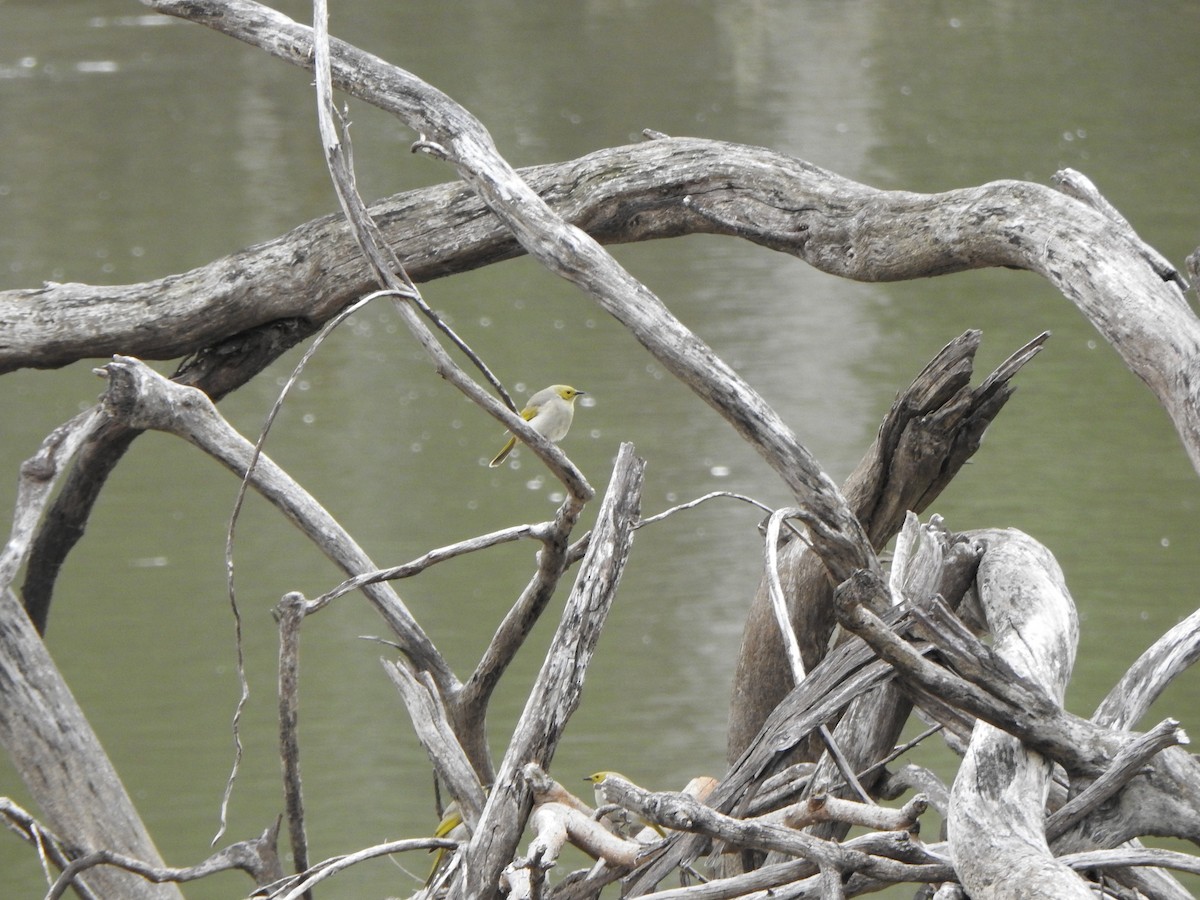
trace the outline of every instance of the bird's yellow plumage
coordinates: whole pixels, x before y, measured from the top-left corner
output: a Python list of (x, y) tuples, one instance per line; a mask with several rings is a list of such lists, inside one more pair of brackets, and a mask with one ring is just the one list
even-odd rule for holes
[[(543, 389), (533, 394), (520, 414), (537, 432), (552, 442), (557, 442), (565, 438), (573, 419), (575, 398), (586, 393), (568, 385), (556, 384)], [(489, 463), (490, 468), (500, 466), (515, 446), (517, 439), (515, 435), (508, 440), (500, 451)]]
[[(457, 802), (451, 802), (446, 808), (433, 836), (439, 838), (448, 838), (461, 840), (466, 837), (466, 829)], [(432, 868), (426, 881), (426, 885), (430, 884), (441, 865), (448, 851), (444, 848), (437, 848), (436, 854)]]

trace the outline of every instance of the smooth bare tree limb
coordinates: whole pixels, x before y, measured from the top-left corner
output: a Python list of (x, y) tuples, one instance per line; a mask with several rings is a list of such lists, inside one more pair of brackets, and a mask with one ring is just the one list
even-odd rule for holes
[(481, 774), (462, 746), (450, 722), (443, 700), (427, 672), (414, 672), (404, 661), (383, 661), (384, 669), (403, 699), (419, 741), (426, 750), (434, 770), (457, 803), (464, 822), (471, 831), (477, 826), (486, 798), (481, 778), (490, 780), (490, 769)]
[(1200, 610), (1196, 610), (1171, 628), (1138, 658), (1102, 702), (1092, 717), (1097, 724), (1123, 729), (1132, 728), (1145, 714), (1151, 705), (1173, 680), (1200, 659)]
[(530, 581), (498, 626), (471, 675), (466, 679), (457, 699), (459, 720), (469, 729), (481, 734), (488, 703), (502, 676), (547, 606), (568, 566), (585, 552), (589, 538), (587, 534), (572, 546), (569, 541), (579, 514), (575, 505), (564, 502), (560, 507), (553, 522), (538, 531), (543, 543), (536, 557), (537, 568)]

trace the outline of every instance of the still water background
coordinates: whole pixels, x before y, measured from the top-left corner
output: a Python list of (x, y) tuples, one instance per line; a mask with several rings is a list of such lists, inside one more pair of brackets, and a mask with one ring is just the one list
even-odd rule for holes
[[(333, 32), (423, 76), (477, 113), (516, 165), (559, 160), (636, 139), (642, 128), (766, 145), (879, 187), (934, 191), (1010, 177), (1044, 182), (1063, 165), (1086, 172), (1149, 242), (1178, 264), (1197, 243), (1200, 6), (1193, 3), (639, 2), (334, 2)], [(1070, 305), (1031, 274), (991, 271), (896, 285), (857, 285), (813, 272), (798, 261), (729, 239), (694, 237), (613, 251), (775, 406), (836, 478), (849, 473), (893, 397), (937, 349), (967, 328), (984, 329), (983, 368), (1047, 328), (1054, 333), (974, 461), (934, 507), (955, 528), (1017, 526), (1046, 543), (1059, 557), (1080, 610), (1083, 637), (1068, 706), (1087, 715), (1140, 650), (1195, 607), (1200, 489), (1163, 412)], [(0, 1), (0, 288), (33, 287), (46, 280), (128, 284), (197, 266), (335, 209), (316, 134), (309, 75), (198, 26), (153, 16), (131, 0), (47, 3)], [(51, 614), (48, 643), (172, 865), (205, 858), (232, 752), (230, 722), (238, 692), (221, 553), (236, 482), (180, 441), (152, 433), (139, 440), (113, 478), (64, 574)], [(383, 566), (445, 543), (553, 513), (555, 489), (526, 455), (498, 471), (484, 465), (502, 439), (495, 425), (438, 380), (385, 304), (348, 322), (312, 362), (269, 442), (267, 451), (313, 491)], [(722, 772), (726, 702), (742, 618), (759, 576), (758, 512), (724, 500), (639, 532), (630, 569), (553, 772), (568, 785), (597, 768), (617, 768), (651, 788), (678, 788), (693, 774)], [(560, 380), (590, 391), (565, 448), (601, 489), (619, 441), (632, 441), (647, 460), (646, 513), (722, 488), (783, 506), (790, 498), (755, 455), (583, 296), (524, 260), (425, 286), (426, 293), (519, 395)], [(305, 626), (300, 725), (313, 859), (433, 828), (429, 766), (379, 665), (381, 626), (364, 602), (351, 596)], [(236, 554), (252, 696), (243, 731), (247, 755), (231, 808), (230, 838), (257, 835), (282, 808), (272, 714), (276, 636), (269, 610), (286, 590), (320, 593), (340, 577), (262, 503), (251, 502), (239, 527)], [(398, 588), (424, 626), (464, 677), (531, 570), (533, 547), (519, 544), (446, 565)], [(50, 429), (93, 401), (101, 387), (88, 361), (57, 372), (21, 372), (0, 380), (0, 506), (11, 508), (16, 468)], [(352, 102), (354, 152), (361, 189), (368, 199), (454, 177), (445, 166), (407, 152), (414, 135), (386, 115)], [(535, 634), (492, 709), (493, 744), (501, 752), (549, 636), (550, 622)], [(237, 427), (255, 434), (296, 354), (222, 404)], [(326, 896), (407, 895), (417, 883), (389, 861), (344, 874)], [(33, 854), (13, 838), (0, 839), (3, 896), (36, 897), (44, 890)], [(1191, 673), (1155, 708), (1196, 731), (1200, 681)], [(231, 897), (246, 889), (240, 875), (188, 886), (189, 897)], [(0, 793), (29, 802), (8, 762), (0, 762)], [(293, 17), (309, 18), (304, 4), (278, 4)], [(426, 859), (400, 861), (423, 876)]]

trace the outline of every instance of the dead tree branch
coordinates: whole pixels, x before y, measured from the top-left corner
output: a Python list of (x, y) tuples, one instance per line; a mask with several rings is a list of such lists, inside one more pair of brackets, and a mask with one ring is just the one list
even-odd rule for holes
[(558, 628), (498, 770), (496, 779), (479, 823), (468, 845), (460, 851), (464, 858), (461, 878), (452, 885), (451, 897), (480, 898), (495, 894), (502, 870), (512, 861), (531, 806), (531, 793), (522, 773), (527, 763), (534, 762), (547, 768), (569, 719), (577, 707), (585, 675), (630, 552), (635, 524), (638, 519), (645, 464), (627, 443), (622, 445), (598, 515), (579, 577), (567, 601)]
[[(184, 387), (167, 380), (136, 359), (119, 356), (100, 371), (109, 381), (103, 402), (107, 414), (137, 428), (159, 430), (174, 434), (196, 445), (240, 477), (245, 477), (254, 448), (221, 417), (207, 396), (195, 389)], [(250, 483), (290, 521), (303, 531), (323, 553), (351, 576), (379, 568), (317, 501), (267, 457), (260, 455)], [(365, 584), (362, 589), (400, 641), (401, 650), (420, 667), (431, 672), (449, 694), (458, 683), (438, 651), (389, 584)]]
[[(894, 401), (866, 454), (841, 489), (878, 551), (898, 533), (908, 511), (919, 513), (931, 503), (978, 448), (982, 436), (1015, 390), (1012, 378), (1037, 353), (1048, 336), (1043, 334), (1013, 354), (977, 387), (969, 386), (981, 334), (971, 330), (945, 346)], [(769, 587), (764, 580), (747, 615), (730, 704), (728, 759), (735, 761), (794, 683), (771, 608)], [(780, 572), (793, 630), (798, 639), (805, 667), (811, 669), (823, 658), (836, 622), (830, 579), (819, 555), (811, 553), (801, 542), (790, 542), (780, 550)], [(968, 566), (966, 581), (973, 575)]]
[[(94, 408), (76, 417), (47, 436), (37, 454), (22, 465), (12, 534), (0, 555), (0, 683), (5, 684), (0, 711), (0, 741), (44, 812), (50, 827), (73, 853), (102, 847), (161, 866), (160, 857), (120, 779), (45, 646), (10, 587), (29, 550), (31, 539), (52, 491), (75, 452), (88, 439), (103, 418)], [(179, 897), (178, 891), (170, 886), (156, 887), (117, 869), (90, 872), (83, 883), (98, 894), (146, 898)]]

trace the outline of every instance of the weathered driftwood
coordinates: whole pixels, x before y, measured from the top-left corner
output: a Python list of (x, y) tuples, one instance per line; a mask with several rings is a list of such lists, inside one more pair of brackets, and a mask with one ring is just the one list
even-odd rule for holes
[[(983, 434), (1015, 389), (1010, 379), (1042, 347), (1046, 334), (1022, 348), (973, 389), (969, 384), (981, 334), (969, 331), (942, 349), (892, 405), (869, 450), (841, 489), (876, 549), (880, 549), (896, 535), (908, 511), (921, 512), (935, 499), (978, 447)], [(727, 753), (731, 763), (739, 757), (774, 707), (794, 684), (763, 580), (748, 613), (733, 683)], [(836, 620), (829, 577), (819, 557), (798, 541), (791, 541), (780, 550), (779, 574), (788, 601), (791, 621), (806, 668), (811, 669), (825, 655)]]
[[(27, 553), (34, 530), (50, 494), (72, 456), (100, 418), (95, 410), (82, 414), (49, 435), (36, 455), (22, 466), (13, 532), (0, 557), (0, 684), (4, 685), (0, 707), (0, 740), (44, 814), (49, 827), (73, 853), (107, 849), (161, 866), (161, 859), (121, 781), (41, 639), (9, 587)], [(99, 895), (138, 898), (165, 898), (181, 896), (173, 885), (156, 886), (120, 869), (93, 869), (81, 881)]]
[(1100, 705), (1092, 717), (1097, 724), (1119, 728), (1132, 728), (1145, 714), (1151, 705), (1172, 680), (1200, 658), (1200, 608), (1169, 630), (1139, 657)]
[[(956, 606), (967, 585), (973, 580), (979, 553), (978, 546), (949, 534), (937, 522), (925, 527), (919, 525), (914, 513), (906, 515), (906, 524), (897, 541), (890, 579), (891, 596), (894, 604), (921, 610), (939, 597), (948, 597)], [(838, 746), (845, 747), (851, 771), (871, 773), (860, 780), (860, 788), (874, 792), (876, 782), (883, 777), (883, 768), (870, 768), (886, 756), (896, 744), (912, 710), (911, 701), (900, 686), (890, 682), (881, 685), (854, 700), (838, 722), (833, 734)], [(836, 796), (849, 796), (849, 789), (827, 752), (821, 758), (804, 793), (808, 797), (830, 793)], [(811, 829), (812, 834), (831, 839), (843, 839), (848, 831), (848, 823), (835, 821)]]
[(500, 765), (480, 821), (468, 845), (462, 849), (464, 875), (451, 886), (451, 897), (474, 898), (494, 896), (502, 872), (514, 858), (533, 796), (524, 778), (523, 769), (530, 761), (547, 768), (567, 723), (579, 703), (586, 670), (599, 639), (631, 549), (635, 523), (639, 513), (645, 462), (634, 455), (632, 444), (622, 444), (577, 579), (565, 605), (560, 622)]
[[(1149, 250), (1128, 229), (1050, 188), (1023, 182), (1000, 182), (933, 195), (879, 191), (767, 149), (696, 139), (670, 139), (599, 151), (575, 161), (520, 170), (533, 189), (567, 220), (608, 243), (644, 240), (697, 232), (731, 234), (798, 256), (826, 272), (867, 281), (898, 280), (992, 266), (1021, 267), (1042, 273), (1074, 301), (1165, 404), (1196, 461), (1195, 416), (1181, 407), (1194, 393), (1196, 362), (1197, 326), (1176, 282), (1149, 265)], [(118, 287), (66, 284), (0, 294), (0, 318), (5, 324), (0, 351), (0, 370), (54, 366), (118, 352), (150, 358), (176, 358), (212, 345), (234, 333), (279, 320), (322, 321), (374, 287), (341, 217), (329, 217), (301, 226), (289, 234), (198, 269), (154, 282)], [(417, 282), (489, 264), (522, 253), (515, 239), (466, 187), (447, 185), (399, 195), (371, 207), (372, 215)], [(367, 82), (351, 89), (369, 102), (381, 102)], [(170, 331), (145, 325), (172, 322)]]
[[(341, 568), (352, 576), (379, 569), (319, 503), (265, 455), (255, 457), (254, 446), (231, 427), (202, 392), (168, 381), (138, 359), (117, 356), (101, 371), (109, 383), (102, 402), (108, 415), (136, 428), (169, 432), (196, 445), (242, 478), (250, 471), (250, 484), (302, 531)], [(457, 684), (444, 659), (389, 584), (364, 584), (363, 589), (394, 633), (406, 655), (414, 659), (437, 680), (449, 685)]]
[[(1198, 326), (1176, 282), (1148, 262), (1153, 253), (1120, 223), (1041, 185), (1005, 181), (933, 195), (878, 191), (769, 150), (704, 140), (670, 139), (601, 151), (571, 162), (522, 170), (521, 175), (567, 220), (604, 241), (634, 241), (697, 232), (732, 234), (799, 257), (827, 272), (866, 281), (898, 280), (992, 266), (1026, 268), (1044, 275), (1073, 300), (1166, 406), (1196, 464), (1196, 415), (1183, 408), (1189, 399), (1195, 404)], [(280, 238), (190, 272), (139, 285), (112, 287), (66, 284), (0, 294), (0, 318), (5, 324), (0, 350), (0, 372), (27, 366), (46, 367), (118, 352), (150, 358), (174, 358), (212, 346), (229, 335), (278, 320), (322, 321), (374, 287), (343, 222), (331, 216), (305, 225)], [(522, 253), (519, 244), (464, 186), (447, 185), (399, 195), (372, 207), (373, 216), (417, 282), (495, 262)], [(339, 83), (370, 102), (382, 102), (369, 81), (356, 86)], [(171, 331), (144, 326), (171, 321)]]
[[(110, 474), (141, 431), (111, 420), (92, 430), (81, 448), (31, 547), (20, 598), (39, 633), (45, 633), (55, 584), (62, 564), (83, 534), (91, 511)], [(219, 400), (260, 372), (281, 354), (316, 330), (316, 325), (292, 319), (249, 330), (221, 341), (184, 362), (173, 378), (178, 383), (198, 388), (214, 400)]]
[[(1169, 832), (1196, 840), (1199, 772), (1195, 761), (1177, 749), (1158, 752), (1184, 739), (1170, 721), (1144, 737), (1099, 730), (1079, 720), (1064, 724), (1056, 693), (1031, 693), (1038, 680), (1025, 677), (1027, 667), (1005, 660), (1006, 644), (1048, 643), (1054, 652), (1047, 652), (1050, 684), (1063, 684), (1069, 672), (1071, 621), (1054, 630), (1034, 620), (1031, 639), (1016, 627), (1022, 623), (995, 600), (1008, 592), (1038, 604), (1045, 600), (1030, 590), (1031, 584), (1050, 583), (1057, 568), (1046, 551), (1022, 536), (1019, 540), (1006, 533), (974, 533), (970, 540), (997, 552), (991, 564), (979, 576), (992, 620), (1006, 637), (993, 651), (982, 647), (940, 602), (918, 616), (921, 634), (939, 633), (938, 648), (956, 668), (1009, 704), (1018, 699), (1027, 704), (1025, 723), (1010, 709), (995, 720), (1024, 737), (1025, 744), (991, 726), (978, 724), (972, 769), (978, 774), (980, 753), (990, 764), (978, 778), (962, 775), (949, 811), (961, 802), (957, 841), (965, 859), (960, 877), (975, 879), (976, 887), (1003, 874), (987, 868), (1014, 846), (1039, 849), (1023, 861), (1006, 860), (1005, 872), (1024, 873), (1026, 886), (1042, 885), (1054, 896), (1056, 879), (1082, 881), (1052, 861), (1046, 839), (1046, 791), (1049, 763), (1029, 747), (1068, 748), (1060, 757), (1074, 772), (1073, 782), (1083, 788), (1099, 773), (1096, 796), (1083, 789), (1070, 813), (1051, 821), (1057, 835), (1080, 815), (1085, 823), (1072, 831), (1070, 842), (1058, 839), (1055, 848), (1112, 847), (1137, 834)], [(716, 809), (730, 810), (739, 806), (737, 798), (761, 782), (771, 762), (783, 756), (823, 719), (806, 714), (795, 701), (811, 692), (812, 700), (832, 701), (823, 677), (839, 669), (835, 682), (845, 687), (851, 642), (833, 653), (788, 698), (709, 800)], [(686, 862), (702, 850), (703, 842), (673, 834), (660, 856), (637, 871), (629, 885), (632, 896), (646, 893), (673, 868)], [(989, 712), (973, 705), (970, 694), (950, 687), (937, 693), (917, 690), (914, 696), (935, 708), (960, 701), (975, 712)], [(1171, 882), (1149, 874), (1119, 877), (1154, 888), (1153, 893), (1162, 897), (1174, 896)], [(1068, 741), (1039, 734), (1043, 720), (1050, 732), (1059, 726), (1081, 743), (1079, 748), (1069, 748)], [(1021, 896), (1011, 881), (993, 896)], [(993, 785), (1006, 802), (989, 804), (988, 785)], [(892, 630), (903, 635), (908, 626), (893, 614)], [(869, 631), (866, 636), (890, 658), (892, 653)], [(988, 848), (981, 858), (968, 848)], [(1144, 805), (1153, 811), (1139, 814), (1136, 806)], [(1041, 613), (1053, 617), (1055, 606)], [(996, 771), (995, 782), (985, 773)]]
[[(1115, 766), (1124, 785), (1113, 801), (1087, 815), (1068, 840), (1059, 838), (1055, 848), (1114, 847), (1140, 834), (1170, 834), (1196, 841), (1200, 836), (1200, 767), (1195, 759), (1174, 746), (1150, 758), (1134, 778), (1124, 780), (1131, 772), (1124, 759), (1144, 744), (1144, 739), (1126, 732), (1104, 729), (1064, 713), (1049, 694), (994, 651), (983, 646), (935, 605), (920, 632), (934, 638), (939, 653), (972, 684), (938, 675), (938, 667), (899, 646), (885, 629), (866, 623), (872, 616), (858, 607), (856, 616), (847, 615), (844, 621), (896, 666), (896, 672), (921, 701), (932, 696), (943, 702), (948, 699), (1021, 740), (1021, 755), (1039, 749), (1067, 768), (1073, 784), (1081, 787)], [(1187, 740), (1168, 723), (1166, 740), (1156, 736), (1150, 744), (1158, 747)], [(1044, 833), (1045, 824), (1038, 812), (1036, 824), (1025, 823), (1027, 827)], [(1052, 674), (1065, 664), (1059, 656), (1050, 663)], [(982, 698), (976, 688), (982, 686), (990, 700)], [(866, 595), (877, 589), (859, 586)]]
[[(1061, 182), (1088, 205), (1036, 185), (1008, 181), (936, 195), (876, 191), (768, 150), (705, 141), (665, 140), (608, 150), (568, 163), (524, 171), (534, 191), (567, 221), (605, 241), (642, 240), (700, 231), (740, 236), (797, 256), (826, 271), (861, 280), (895, 280), (988, 266), (1020, 267), (1043, 273), (1077, 304), (1167, 407), (1195, 463), (1200, 457), (1195, 438), (1197, 326), (1170, 267), (1138, 240), (1121, 217), (1091, 210), (1097, 194), (1078, 173), (1061, 173)], [(80, 357), (127, 353), (154, 359), (201, 353), (233, 340), (220, 354), (230, 373), (242, 365), (239, 352), (270, 354), (371, 289), (370, 276), (345, 225), (331, 217), (197, 270), (146, 284), (112, 288), (68, 284), (0, 294), (0, 369), (61, 365)], [(374, 208), (374, 218), (416, 282), (523, 253), (510, 228), (519, 225), (504, 207), (541, 208), (531, 193), (490, 190), (471, 174), (482, 163), (490, 176), (504, 175), (484, 132), (441, 94), (381, 61), (334, 41), (336, 86), (404, 117), (430, 139), (422, 147), (449, 152), (503, 223), (468, 188), (452, 185), (399, 196)], [(311, 30), (251, 3), (149, 2), (160, 11), (198, 19), (301, 65), (311, 65)], [(90, 502), (65, 507), (32, 576), (27, 603), (43, 607), (57, 567), (84, 526)], [(655, 324), (620, 314), (646, 296), (626, 284), (632, 293), (614, 313), (669, 363), (691, 342), (654, 341)], [(102, 480), (112, 460), (91, 467), (66, 496), (74, 498)], [(542, 250), (539, 259), (565, 251), (519, 227), (516, 233)], [(700, 383), (684, 378), (731, 417), (733, 409)], [(468, 136), (456, 145), (444, 133), (464, 127)], [(266, 349), (253, 340), (257, 328), (268, 329)], [(228, 389), (222, 378), (211, 377), (210, 393)], [(488, 184), (512, 187), (512, 179), (492, 177)], [(231, 380), (238, 384), (256, 370), (254, 364)], [(674, 326), (663, 337), (681, 335)]]
[[(981, 900), (1028, 897), (1092, 898), (1092, 892), (1078, 875), (1052, 858), (1045, 834), (1045, 812), (1052, 762), (992, 725), (979, 722), (951, 790), (948, 826), (950, 848), (957, 876), (971, 897)], [(977, 576), (979, 595), (993, 635), (995, 653), (1061, 703), (1073, 666), (1078, 637), (1078, 625), (1074, 606), (1056, 561), (1044, 547), (1016, 531), (980, 534), (977, 538), (986, 547)]]
[[(857, 637), (835, 650), (769, 714), (708, 806), (680, 796), (621, 792), (621, 803), (699, 837), (674, 836), (630, 886), (633, 895), (650, 889), (663, 867), (689, 860), (701, 840), (801, 856), (783, 896), (843, 896), (896, 880), (946, 880), (956, 875), (944, 859), (826, 840), (745, 816), (758, 787), (813, 732), (854, 702), (843, 721), (865, 726), (889, 711), (862, 696), (893, 677), (934, 716), (959, 726), (966, 715), (981, 719), (967, 763), (978, 773), (980, 754), (1019, 757), (1020, 808), (994, 835), (1006, 853), (1017, 840), (1036, 848), (1015, 858), (1035, 884), (1075, 884), (1046, 851), (1043, 823), (1049, 758), (1057, 761), (1080, 788), (1079, 808), (1066, 807), (1063, 844), (1109, 846), (1145, 832), (1200, 837), (1200, 767), (1177, 747), (1148, 755), (1179, 736), (1167, 732), (1149, 741), (1068, 715), (1060, 708), (1062, 669), (1050, 676), (1008, 653), (1014, 633), (990, 610), (997, 648), (985, 647), (944, 605), (888, 610), (891, 597), (866, 520), (886, 521), (926, 498), (953, 474), (931, 473), (897, 493), (880, 492), (889, 514), (853, 509), (774, 410), (599, 247), (598, 241), (640, 240), (698, 231), (740, 236), (848, 278), (885, 281), (998, 265), (1040, 272), (1077, 305), (1167, 408), (1194, 463), (1200, 470), (1199, 328), (1180, 291), (1178, 276), (1077, 173), (1062, 173), (1063, 193), (1015, 181), (932, 195), (877, 191), (769, 151), (715, 142), (663, 139), (526, 172), (527, 184), (501, 159), (479, 122), (431, 86), (353, 47), (329, 41), (331, 83), (398, 115), (422, 135), (415, 148), (453, 163), (470, 188), (446, 187), (395, 197), (374, 210), (386, 241), (419, 281), (526, 252), (585, 291), (758, 450), (794, 495), (817, 557), (837, 584), (840, 619), (888, 662), (877, 661)], [(124, 289), (52, 284), (38, 291), (0, 293), (0, 372), (119, 351), (171, 357), (212, 348), (277, 323), (296, 323), (295, 334), (331, 317), (375, 286), (352, 242), (374, 226), (364, 220), (353, 233), (329, 218), (191, 273)], [(594, 536), (541, 674), (483, 807), (469, 772), (457, 781), (476, 829), (460, 853), (452, 897), (493, 897), (515, 854), (531, 799), (521, 771), (530, 760), (547, 763), (570, 715), (629, 548), (642, 467), (624, 447)], [(464, 729), (463, 687), (396, 597), (372, 582), (362, 584), (396, 632), (416, 677), (399, 681), (430, 746), (450, 747), (457, 735), (480, 776), (491, 768), (480, 730)], [(172, 402), (124, 403), (114, 383), (144, 377), (133, 361), (117, 360), (106, 413), (128, 428), (163, 427), (202, 444), (240, 474), (252, 458), (247, 444), (223, 432), (203, 395), (152, 385)], [(311, 30), (248, 0), (146, 0), (154, 8), (196, 19), (304, 67), (326, 50)], [(959, 459), (1007, 395), (1003, 378), (992, 395), (957, 393), (964, 385), (949, 377), (952, 393), (933, 392), (928, 408), (957, 418), (942, 459)], [(501, 632), (515, 635), (540, 611), (569, 557), (567, 525), (542, 559), (550, 559)], [(296, 522), (311, 530), (323, 511), (304, 508), (303, 494), (263, 458), (253, 479)], [(956, 858), (991, 811), (976, 812), (978, 780), (957, 785), (950, 801)], [(1001, 876), (983, 860), (963, 860), (959, 874), (980, 897)], [(371, 567), (347, 536), (339, 536), (331, 554), (356, 575)], [(1131, 717), (1155, 691), (1129, 684), (1125, 712), (1104, 711), (1103, 718)], [(475, 699), (485, 705), (490, 672), (503, 667), (503, 652), (480, 668)], [(510, 886), (535, 894), (533, 867), (512, 866)], [(64, 536), (83, 526), (76, 512), (58, 528)], [(254, 368), (231, 366), (230, 385)], [(89, 748), (59, 746), (47, 752), (90, 753)], [(479, 398), (490, 413), (504, 417), (502, 406)], [(822, 779), (806, 772), (809, 790)], [(131, 430), (110, 439), (117, 448)]]

